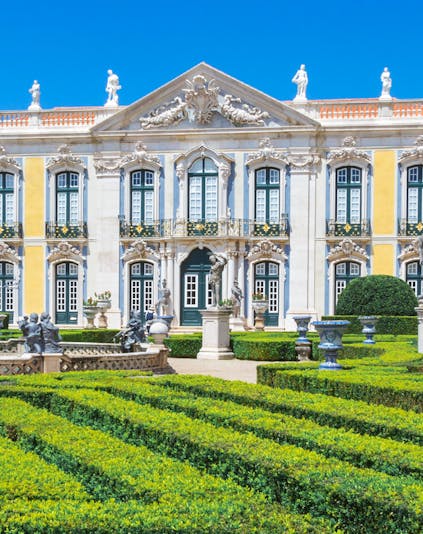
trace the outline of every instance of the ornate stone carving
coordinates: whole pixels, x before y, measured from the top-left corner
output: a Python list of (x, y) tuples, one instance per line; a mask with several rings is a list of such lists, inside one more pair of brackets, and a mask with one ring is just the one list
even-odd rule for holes
[[(255, 125), (265, 125), (264, 119), (271, 117), (268, 113), (242, 102), (241, 99), (228, 94), (223, 95), (215, 80), (207, 80), (203, 75), (197, 75), (191, 80), (186, 80), (187, 87), (181, 90), (185, 93), (182, 97), (178, 96), (171, 101), (158, 107), (145, 117), (140, 118), (141, 128), (145, 129), (165, 127), (178, 124), (184, 120), (204, 125), (210, 123), (216, 111), (236, 126)], [(234, 106), (235, 102), (241, 106)]]
[(287, 154), (285, 158), (286, 164), (292, 167), (297, 168), (303, 168), (311, 166), (318, 165), (320, 161), (320, 156), (316, 154)]
[(83, 161), (78, 157), (73, 155), (70, 148), (68, 144), (63, 144), (58, 147), (58, 155), (53, 157), (49, 159), (46, 165), (47, 169), (52, 170), (56, 168), (68, 167), (69, 168), (76, 167), (80, 168), (84, 168)]
[(84, 259), (79, 248), (71, 245), (66, 241), (61, 241), (53, 248), (47, 258), (50, 263), (57, 261), (64, 260), (64, 259), (78, 261), (76, 262), (81, 263)]
[(268, 161), (274, 161), (279, 162), (286, 165), (286, 159), (285, 154), (281, 151), (274, 148), (271, 142), (270, 138), (267, 137), (260, 140), (259, 145), (260, 150), (256, 152), (249, 153), (247, 159), (246, 164), (250, 166), (254, 164), (260, 163)]
[(222, 115), (236, 126), (251, 125), (264, 125), (265, 123), (263, 119), (270, 117), (269, 113), (262, 111), (256, 107), (252, 107), (247, 104), (243, 104), (241, 108), (231, 105), (234, 103), (241, 103), (241, 99), (233, 97), (234, 96), (228, 94), (224, 96), (224, 102), (221, 106), (220, 111)]
[(10, 246), (6, 243), (2, 241), (0, 241), (0, 260), (3, 261), (8, 261), (15, 264), (19, 263), (20, 259), (21, 259), (17, 252), (15, 248)]
[(410, 150), (404, 150), (401, 154), (399, 158), (399, 162), (403, 165), (412, 160), (423, 160), (423, 134), (417, 137), (415, 144), (415, 148)]
[[(170, 102), (159, 107), (154, 110), (146, 117), (141, 117), (140, 121), (142, 129), (147, 129), (157, 127), (164, 127), (178, 124), (187, 117), (186, 106), (188, 105), (179, 97), (177, 97)], [(174, 107), (173, 104), (177, 104)]]
[(286, 262), (287, 257), (282, 249), (276, 244), (267, 239), (265, 239), (253, 245), (248, 253), (247, 258), (250, 261), (254, 259), (267, 258), (279, 258)]
[(330, 261), (334, 261), (340, 259), (354, 257), (363, 261), (368, 261), (369, 257), (364, 249), (357, 244), (353, 242), (350, 238), (345, 238), (338, 244), (330, 249), (327, 259)]
[(17, 172), (20, 168), (16, 160), (9, 156), (8, 156), (4, 146), (0, 146), (0, 170), (3, 171), (10, 171), (14, 173)]
[(219, 88), (214, 79), (207, 81), (205, 77), (197, 74), (192, 81), (186, 80), (187, 88), (183, 89), (185, 96), (185, 100), (186, 104), (192, 113), (195, 120), (196, 121), (201, 124), (207, 124), (211, 121), (214, 111), (218, 111), (218, 98)]
[(413, 260), (418, 260), (423, 265), (423, 236), (418, 236), (404, 245), (401, 252), (398, 256), (398, 258), (401, 262)]
[(97, 177), (108, 176), (112, 174), (118, 174), (119, 170), (120, 159), (116, 157), (103, 157), (101, 153), (94, 153), (94, 165), (96, 172)]
[(371, 163), (371, 157), (367, 153), (356, 148), (356, 138), (352, 136), (348, 136), (344, 138), (341, 149), (330, 152), (327, 159), (329, 164), (336, 163), (340, 163), (347, 160), (356, 159), (364, 161), (367, 163)]
[(146, 166), (152, 166), (155, 168), (161, 167), (160, 161), (158, 157), (150, 154), (148, 154), (146, 145), (139, 141), (135, 146), (135, 150), (131, 153), (126, 155), (120, 160), (119, 165), (121, 167), (125, 167), (129, 165), (136, 164), (142, 167)]
[(131, 243), (125, 251), (122, 256), (122, 260), (126, 263), (130, 261), (148, 258), (156, 261), (160, 261), (160, 255), (152, 248), (148, 246), (144, 240), (140, 239)]

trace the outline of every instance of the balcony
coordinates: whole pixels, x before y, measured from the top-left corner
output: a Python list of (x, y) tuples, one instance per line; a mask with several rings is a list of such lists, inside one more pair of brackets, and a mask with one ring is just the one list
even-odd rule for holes
[(423, 235), (423, 221), (415, 222), (410, 222), (406, 219), (398, 219), (398, 236), (418, 236)]
[(16, 240), (21, 240), (23, 237), (22, 223), (16, 223), (12, 224), (4, 223), (0, 227), (0, 239), (13, 241)]
[(121, 217), (119, 223), (121, 239), (126, 240), (141, 238), (156, 239), (178, 237), (178, 238), (205, 237), (215, 238), (230, 237), (242, 237), (249, 238), (256, 237), (260, 238), (267, 237), (271, 238), (288, 239), (289, 231), (289, 225), (287, 216), (283, 216), (279, 221), (266, 223), (248, 219), (236, 219), (226, 218), (212, 221), (203, 219), (194, 221), (190, 220), (183, 220), (165, 219), (148, 223), (143, 223), (131, 224)]
[(46, 239), (69, 239), (82, 240), (88, 238), (88, 230), (86, 222), (82, 222), (75, 224), (60, 224), (53, 222), (46, 222), (45, 228), (46, 234)]
[(335, 219), (331, 219), (327, 221), (327, 225), (326, 234), (328, 238), (342, 238), (346, 237), (359, 238), (363, 239), (364, 238), (368, 239), (371, 235), (370, 226), (370, 222), (367, 218), (358, 223), (344, 222), (341, 223), (334, 220)]

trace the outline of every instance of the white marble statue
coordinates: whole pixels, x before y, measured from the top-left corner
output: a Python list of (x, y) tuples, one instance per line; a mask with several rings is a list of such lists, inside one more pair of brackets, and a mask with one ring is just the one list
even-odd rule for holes
[(391, 100), (392, 98), (390, 94), (391, 86), (392, 88), (392, 81), (388, 67), (385, 67), (381, 75), (382, 88), (382, 92), (380, 98), (382, 100)]
[(292, 82), (297, 85), (297, 94), (294, 99), (294, 101), (303, 101), (307, 100), (306, 95), (306, 90), (308, 83), (308, 76), (303, 63), (292, 79)]
[(32, 101), (29, 107), (28, 106), (28, 110), (35, 111), (41, 110), (40, 101), (40, 85), (37, 80), (34, 80), (32, 87), (29, 90), (29, 92), (32, 96)]
[(121, 89), (121, 86), (119, 81), (119, 77), (110, 69), (107, 71), (108, 77), (106, 87), (106, 91), (108, 94), (108, 98), (105, 104), (105, 107), (118, 107), (118, 96), (117, 91)]

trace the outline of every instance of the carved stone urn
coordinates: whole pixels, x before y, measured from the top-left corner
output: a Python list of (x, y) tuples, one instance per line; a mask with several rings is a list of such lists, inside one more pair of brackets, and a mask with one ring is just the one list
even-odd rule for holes
[(252, 302), (252, 306), (255, 313), (255, 323), (254, 325), (256, 330), (260, 331), (264, 331), (264, 314), (268, 308), (269, 305), (268, 300), (262, 299), (255, 299), (253, 298)]
[(97, 305), (84, 305), (83, 308), (83, 314), (86, 318), (87, 319), (87, 323), (86, 328), (89, 329), (95, 328), (94, 321), (95, 318), (98, 312), (98, 308)]
[(97, 306), (100, 314), (99, 318), (98, 323), (99, 328), (108, 328), (108, 323), (107, 318), (105, 314), (105, 312), (111, 308), (111, 301), (108, 299), (99, 299), (97, 303)]
[(343, 348), (342, 341), (342, 336), (350, 323), (351, 322), (345, 320), (335, 321), (328, 320), (326, 321), (315, 321), (312, 323), (318, 332), (320, 339), (320, 343), (317, 347), (324, 351), (325, 361), (319, 367), (319, 369), (326, 370), (339, 370), (343, 368), (337, 361), (337, 355), (339, 350)]
[(309, 341), (306, 336), (308, 329), (309, 323), (311, 319), (311, 315), (297, 315), (299, 316), (294, 316), (292, 317), (295, 322), (296, 322), (297, 326), (297, 331), (299, 335), (297, 341), (302, 342)]
[(367, 338), (362, 343), (369, 344), (375, 344), (373, 337), (376, 332), (376, 328), (375, 328), (378, 318), (375, 316), (359, 316), (358, 318), (363, 327), (362, 332)]

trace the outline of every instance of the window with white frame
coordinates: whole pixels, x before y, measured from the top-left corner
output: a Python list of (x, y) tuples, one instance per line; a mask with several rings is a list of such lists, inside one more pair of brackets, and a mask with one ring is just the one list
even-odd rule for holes
[(361, 220), (361, 208), (362, 186), (362, 170), (357, 167), (343, 167), (336, 170), (336, 222), (340, 224), (360, 224)]
[(407, 168), (407, 222), (411, 224), (417, 224), (423, 220), (422, 212), (423, 200), (422, 202), (423, 192), (423, 165), (418, 165)]
[(56, 223), (61, 226), (65, 225), (70, 226), (76, 226), (79, 224), (80, 210), (79, 201), (80, 195), (79, 191), (80, 183), (80, 177), (78, 173), (67, 171), (56, 174)]
[(0, 312), (12, 312), (14, 309), (14, 265), (11, 263), (2, 261), (0, 264)]
[(218, 173), (216, 165), (210, 158), (204, 157), (196, 160), (188, 171), (188, 217), (190, 221), (198, 221), (202, 220), (209, 221), (216, 221), (218, 216)]
[(130, 265), (129, 303), (130, 312), (138, 312), (145, 314), (148, 309), (153, 306), (153, 301), (154, 297), (153, 290), (153, 281), (154, 271), (153, 264), (148, 262), (137, 262)]
[(340, 295), (345, 288), (351, 280), (360, 276), (361, 272), (360, 265), (359, 263), (348, 261), (343, 262), (335, 264), (335, 289), (334, 293), (335, 297), (335, 307), (337, 303)]
[(14, 225), (15, 221), (15, 203), (14, 180), (14, 175), (10, 173), (4, 172), (0, 172), (0, 224), (3, 225), (10, 226)]
[(255, 220), (260, 223), (278, 223), (280, 216), (280, 170), (273, 168), (263, 168), (255, 171)]
[(416, 296), (422, 295), (422, 270), (420, 262), (414, 261), (407, 263), (406, 268), (406, 281), (413, 290)]
[(154, 217), (154, 172), (147, 170), (137, 170), (130, 173), (130, 219), (133, 226), (141, 223), (152, 224)]

